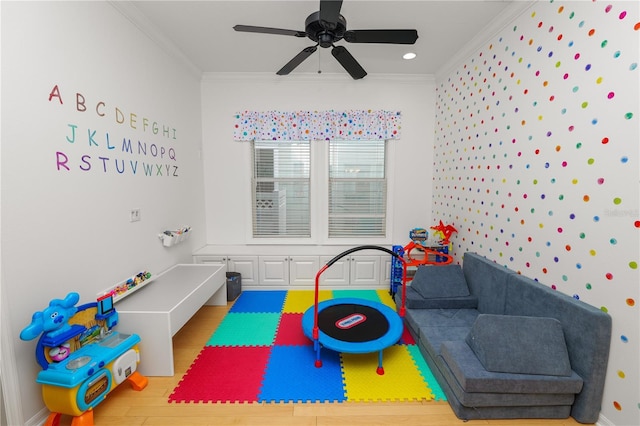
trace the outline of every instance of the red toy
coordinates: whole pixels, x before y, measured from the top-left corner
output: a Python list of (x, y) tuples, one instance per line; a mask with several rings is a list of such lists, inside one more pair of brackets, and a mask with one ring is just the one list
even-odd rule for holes
[(457, 229), (451, 225), (445, 225), (440, 219), (439, 226), (433, 226), (430, 228), (438, 232), (442, 235), (442, 239), (440, 244), (445, 245), (449, 245), (451, 236), (455, 231), (457, 234)]
[[(412, 241), (404, 247), (405, 256), (408, 259), (406, 263), (408, 267), (430, 264), (439, 265), (451, 264), (454, 258), (447, 253), (441, 252), (431, 248), (423, 246), (422, 244)], [(411, 251), (416, 248), (425, 254), (423, 257), (418, 259), (411, 258)]]
[[(428, 236), (426, 230), (421, 228), (415, 228), (410, 233), (411, 242), (402, 248), (406, 260), (406, 267), (417, 267), (423, 265), (446, 265), (453, 262), (453, 257), (448, 254), (449, 250), (449, 239), (453, 232), (458, 232), (452, 225), (444, 225), (441, 220), (439, 225), (430, 228), (437, 231), (437, 234), (441, 234), (441, 239), (438, 244), (445, 247), (440, 248), (430, 247), (426, 242)], [(411, 250), (417, 249), (423, 255), (418, 258), (411, 257)], [(407, 281), (412, 280), (412, 277), (407, 277)]]

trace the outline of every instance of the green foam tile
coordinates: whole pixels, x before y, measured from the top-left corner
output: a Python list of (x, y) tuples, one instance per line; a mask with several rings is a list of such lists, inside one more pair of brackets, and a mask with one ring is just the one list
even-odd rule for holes
[(358, 298), (376, 302), (380, 303), (381, 302), (380, 298), (375, 290), (354, 290), (346, 289), (344, 290), (333, 290), (333, 294), (334, 298)]
[(280, 313), (228, 313), (214, 333), (207, 342), (206, 346), (269, 346), (273, 344), (280, 319)]
[(445, 395), (419, 350), (418, 345), (406, 345), (421, 374), (431, 390), (434, 396), (434, 400), (439, 401), (445, 401), (447, 400)]

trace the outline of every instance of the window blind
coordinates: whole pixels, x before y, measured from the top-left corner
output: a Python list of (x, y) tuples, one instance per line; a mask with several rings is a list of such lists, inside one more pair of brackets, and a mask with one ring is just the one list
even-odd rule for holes
[(329, 216), (328, 231), (329, 237), (384, 237), (386, 233), (386, 192), (387, 188), (386, 175), (386, 142), (377, 140), (371, 141), (331, 141), (329, 151)]
[(252, 145), (253, 178), (252, 182), (253, 196), (253, 238), (304, 237), (310, 237), (310, 166), (311, 162), (309, 141), (254, 141)]

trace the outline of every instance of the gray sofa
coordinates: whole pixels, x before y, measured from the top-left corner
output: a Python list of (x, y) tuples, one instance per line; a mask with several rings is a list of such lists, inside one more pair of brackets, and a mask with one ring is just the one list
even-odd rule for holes
[[(595, 423), (599, 417), (611, 338), (611, 317), (603, 311), (563, 294), (474, 253), (466, 252), (461, 265), (421, 265), (406, 290), (406, 312), (404, 320), (426, 361), (444, 392), (456, 416), (462, 419), (565, 418), (571, 416), (580, 423)], [(400, 306), (402, 293), (397, 293), (396, 302)]]

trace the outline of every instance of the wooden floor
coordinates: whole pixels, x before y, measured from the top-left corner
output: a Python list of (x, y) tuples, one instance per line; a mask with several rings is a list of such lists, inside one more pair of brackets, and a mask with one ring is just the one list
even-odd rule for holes
[[(169, 396), (226, 313), (229, 307), (205, 306), (174, 336), (175, 377), (149, 377), (149, 385), (140, 392), (134, 391), (126, 382), (112, 391), (103, 402), (94, 409), (94, 422), (96, 426), (119, 425), (158, 425), (187, 426), (220, 425), (285, 426), (289, 425), (318, 426), (360, 425), (447, 426), (462, 424), (471, 426), (480, 425), (555, 426), (580, 425), (571, 418), (562, 420), (477, 420), (464, 422), (456, 417), (447, 402), (412, 402), (378, 403), (351, 402), (341, 403), (292, 403), (216, 404), (208, 403), (200, 404), (168, 403)], [(72, 419), (65, 415), (61, 420), (60, 425), (69, 425)]]

